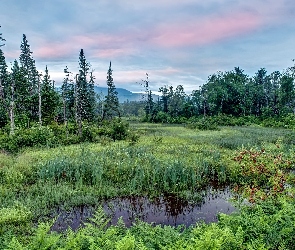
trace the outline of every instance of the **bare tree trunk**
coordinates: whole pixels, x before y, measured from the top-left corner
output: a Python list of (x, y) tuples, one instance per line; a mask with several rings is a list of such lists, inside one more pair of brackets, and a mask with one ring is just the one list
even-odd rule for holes
[(64, 95), (63, 95), (62, 99), (63, 97), (63, 114), (64, 124), (66, 127), (67, 123), (66, 110), (66, 101)]
[(12, 81), (11, 91), (11, 95), (10, 110), (9, 109), (10, 117), (10, 135), (14, 135), (15, 131), (14, 114), (14, 92), (15, 80)]
[(42, 126), (42, 107), (41, 92), (41, 86), (40, 77), (39, 75), (38, 82), (38, 91), (39, 105), (38, 110), (39, 122), (39, 126)]
[(82, 128), (81, 111), (81, 106), (80, 108), (81, 103), (78, 97), (78, 91), (77, 87), (78, 81), (77, 76), (78, 78), (78, 74), (76, 74), (76, 79), (75, 90), (75, 94), (76, 110), (75, 108), (76, 112), (76, 123), (78, 126), (78, 135), (81, 136), (82, 136)]
[(66, 107), (66, 102), (64, 94), (62, 95), (63, 103), (63, 113), (64, 125), (66, 129), (66, 138), (68, 138), (68, 129), (67, 122)]

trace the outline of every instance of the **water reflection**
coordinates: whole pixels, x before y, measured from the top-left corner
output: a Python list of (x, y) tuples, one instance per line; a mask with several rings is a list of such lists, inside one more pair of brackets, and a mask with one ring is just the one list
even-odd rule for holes
[[(175, 226), (182, 225), (189, 226), (199, 221), (204, 221), (207, 223), (217, 221), (217, 214), (221, 212), (228, 214), (234, 211), (235, 209), (228, 201), (231, 195), (229, 188), (226, 188), (222, 190), (210, 188), (202, 201), (198, 203), (191, 203), (185, 200), (172, 195), (168, 195), (153, 199), (149, 199), (146, 197), (138, 197), (134, 196), (117, 198), (104, 202), (102, 206), (105, 212), (109, 215), (111, 220), (110, 223), (114, 225), (117, 223), (119, 218), (121, 217), (128, 228), (138, 219), (150, 223)], [(80, 226), (94, 213), (95, 209), (94, 207), (84, 206), (74, 207), (71, 211), (66, 212), (60, 210), (56, 212), (60, 215), (51, 229), (55, 231), (62, 231), (70, 227), (75, 230)]]

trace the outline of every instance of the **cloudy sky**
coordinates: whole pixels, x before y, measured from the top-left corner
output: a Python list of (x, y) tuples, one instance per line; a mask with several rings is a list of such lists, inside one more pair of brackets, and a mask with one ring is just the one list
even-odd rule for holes
[(60, 83), (64, 77), (63, 70), (66, 66), (75, 74), (78, 70), (78, 61), (79, 51), (83, 48), (87, 59), (95, 70), (96, 82), (99, 86), (106, 86), (106, 72), (111, 59), (115, 85), (137, 92), (142, 91), (142, 87), (138, 83), (145, 78), (145, 72), (149, 73), (152, 90), (156, 92), (161, 85), (183, 85), (187, 93), (206, 82), (208, 76), (218, 71), (228, 71), (238, 66), (251, 76), (260, 68), (264, 67), (270, 73), (276, 70), (282, 71), (293, 64), (292, 60), (295, 56), (295, 0), (144, 0), (14, 0), (0, 0), (0, 32), (6, 40), (6, 44), (3, 48), (8, 64), (19, 57), (22, 34), (26, 35), (39, 71), (43, 70), (47, 64), (52, 79)]

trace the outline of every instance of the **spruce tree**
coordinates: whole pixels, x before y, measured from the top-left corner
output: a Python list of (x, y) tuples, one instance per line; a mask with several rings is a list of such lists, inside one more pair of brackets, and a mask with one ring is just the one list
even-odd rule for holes
[(143, 84), (142, 84), (145, 89), (145, 102), (144, 100), (145, 105), (144, 109), (145, 111), (146, 119), (149, 120), (153, 120), (153, 117), (151, 117), (153, 113), (154, 109), (154, 104), (152, 96), (152, 91), (150, 90), (149, 81), (149, 77), (147, 72), (146, 75), (146, 80), (142, 80)]
[(41, 101), (42, 99), (41, 105), (42, 121), (46, 124), (48, 124), (53, 121), (55, 117), (57, 114), (57, 109), (59, 105), (59, 97), (57, 93), (54, 88), (53, 82), (54, 81), (50, 80), (50, 75), (49, 75), (47, 66), (46, 65), (45, 74), (42, 81), (41, 90)]
[(7, 66), (4, 54), (2, 50), (0, 48), (0, 81), (2, 82), (0, 82), (3, 87), (4, 96), (5, 98), (6, 91), (7, 93), (8, 75)]
[(69, 72), (67, 65), (65, 69), (64, 68), (64, 73), (66, 74), (61, 87), (61, 93), (63, 105), (63, 112), (62, 110), (63, 116), (63, 120), (65, 125), (67, 125), (67, 122), (70, 121), (74, 121), (75, 119), (75, 88), (73, 82), (70, 78), (69, 75), (70, 77), (71, 72)]
[[(31, 114), (30, 112), (31, 106), (31, 99), (29, 90), (29, 86), (30, 84), (26, 76), (26, 73), (23, 67), (20, 67), (17, 61), (16, 59), (11, 70), (10, 78), (9, 83), (10, 81), (10, 85), (13, 85), (13, 90), (10, 86), (10, 99), (13, 100), (15, 107), (15, 116), (16, 118), (19, 122), (21, 126), (28, 126)], [(37, 106), (38, 108), (38, 104), (36, 104)]]
[(105, 95), (105, 98), (103, 110), (103, 115), (102, 119), (111, 119), (115, 116), (119, 116), (120, 117), (119, 105), (118, 94), (117, 92), (114, 84), (112, 75), (111, 62), (110, 63), (109, 68), (107, 74), (107, 79), (108, 93), (106, 97)]
[(88, 78), (90, 66), (90, 65), (86, 60), (85, 55), (83, 49), (81, 49), (79, 57), (79, 74), (76, 75), (76, 114), (77, 120), (81, 120), (82, 121), (86, 120), (89, 122), (93, 122), (94, 120), (95, 114), (95, 110), (96, 102), (94, 88), (94, 81), (95, 77), (93, 76), (93, 72), (90, 72), (89, 81)]
[(87, 77), (90, 66), (88, 62), (86, 60), (85, 55), (83, 49), (81, 49), (79, 57), (79, 72), (78, 76), (76, 80), (76, 97), (77, 101), (76, 106), (78, 119), (84, 120), (88, 120), (88, 115), (89, 117), (88, 110), (88, 86)]
[(24, 74), (28, 84), (26, 85), (28, 93), (29, 93), (28, 98), (26, 99), (28, 107), (28, 111), (29, 119), (33, 121), (38, 121), (38, 88), (39, 74), (37, 70), (35, 65), (35, 61), (32, 56), (32, 52), (28, 43), (28, 41), (25, 34), (23, 34), (23, 39), (20, 46), (21, 52), (19, 59), (20, 61), (20, 65)]
[(94, 122), (95, 118), (96, 104), (96, 96), (94, 88), (95, 78), (93, 75), (93, 71), (91, 71), (90, 74), (90, 79), (88, 84), (87, 97), (87, 118), (89, 122)]
[[(2, 127), (6, 125), (7, 121), (8, 105), (7, 101), (8, 85), (8, 78), (7, 65), (6, 63), (4, 54), (1, 48), (0, 49), (0, 127)], [(6, 40), (2, 38), (2, 33), (0, 33), (0, 42), (3, 41), (5, 41)], [(5, 44), (0, 44), (0, 47), (4, 45)]]
[[(4, 46), (4, 43), (2, 42), (7, 41), (2, 37), (2, 33), (0, 33), (0, 47)], [(0, 27), (1, 29), (1, 25)]]

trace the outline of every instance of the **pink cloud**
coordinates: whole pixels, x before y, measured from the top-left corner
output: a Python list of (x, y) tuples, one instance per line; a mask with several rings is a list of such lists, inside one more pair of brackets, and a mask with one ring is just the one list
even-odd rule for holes
[(108, 49), (100, 49), (93, 51), (92, 50), (91, 57), (103, 58), (110, 59), (119, 57), (128, 55), (136, 53), (135, 52), (135, 50), (130, 48), (112, 48)]
[(198, 19), (186, 21), (186, 23), (176, 24), (163, 25), (155, 29), (153, 38), (151, 40), (152, 43), (162, 46), (175, 47), (180, 46), (197, 45), (201, 45), (210, 43), (214, 42), (231, 37), (242, 35), (253, 31), (259, 27), (263, 24), (263, 19), (257, 15), (250, 13), (242, 12), (244, 13), (236, 13), (232, 15), (226, 16), (219, 16), (204, 20), (198, 20)]
[(34, 51), (33, 56), (39, 58), (62, 58), (69, 55), (73, 50), (73, 48), (70, 43), (64, 42), (66, 43), (60, 43), (44, 44), (36, 49)]
[(72, 55), (74, 53), (78, 54), (78, 52), (82, 47), (88, 56), (102, 58), (116, 58), (134, 54), (138, 54), (139, 49), (143, 47), (146, 48), (150, 46), (171, 47), (169, 48), (197, 45), (205, 45), (225, 39), (240, 36), (252, 32), (266, 23), (266, 16), (257, 12), (237, 11), (236, 12), (215, 16), (199, 18), (188, 18), (180, 22), (161, 23), (153, 27), (142, 29), (141, 31), (127, 30), (122, 30), (121, 32), (113, 34), (96, 34), (78, 35), (67, 38), (63, 43), (44, 44), (34, 52), (34, 56), (45, 58), (60, 58)]
[(79, 51), (83, 48), (85, 52), (86, 56), (89, 55), (92, 57), (108, 58), (112, 58), (117, 57), (128, 55), (134, 53), (134, 49), (127, 45), (129, 40), (126, 40), (126, 37), (118, 35), (98, 34), (91, 35), (93, 36), (88, 35), (82, 36), (84, 35), (75, 36), (67, 38), (65, 41), (56, 43), (43, 43), (39, 48), (35, 49), (33, 57), (44, 58), (61, 58), (73, 55), (73, 53), (78, 55)]

